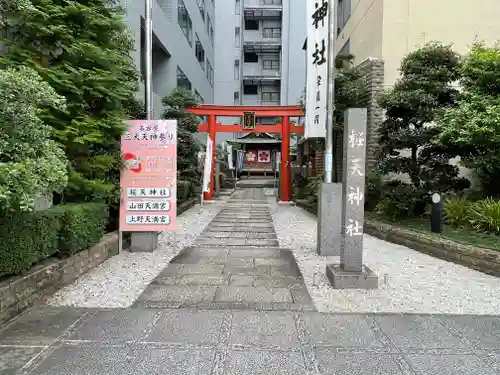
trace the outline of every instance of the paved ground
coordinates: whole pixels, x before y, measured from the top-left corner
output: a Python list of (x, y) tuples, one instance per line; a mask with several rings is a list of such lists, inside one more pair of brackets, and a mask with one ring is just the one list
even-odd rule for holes
[[(153, 281), (140, 296), (133, 308), (105, 309), (89, 309), (70, 307), (32, 309), (0, 331), (0, 374), (101, 375), (127, 374), (252, 375), (269, 374), (300, 375), (500, 375), (500, 316), (454, 315), (354, 314), (328, 314), (316, 312), (308, 293), (311, 289), (317, 306), (338, 308), (349, 303), (352, 294), (359, 301), (364, 291), (328, 292), (327, 296), (321, 296), (310, 265), (328, 261), (316, 256), (310, 244), (312, 222), (308, 222), (297, 208), (279, 208), (266, 199), (263, 189), (252, 188), (238, 191), (209, 213), (190, 211), (182, 237), (186, 248), (178, 254), (170, 253), (161, 255), (157, 266), (149, 268), (141, 258), (134, 259), (152, 276), (137, 278), (132, 272), (135, 262), (120, 270), (109, 266), (89, 276), (89, 280), (69, 286), (69, 292), (60, 294), (56, 300), (68, 301), (83, 294), (96, 302), (106, 296), (114, 307), (116, 302), (98, 289), (111, 288), (114, 276), (136, 280), (131, 283), (119, 282), (117, 306), (133, 300), (141, 293), (140, 283)], [(414, 269), (390, 289), (382, 282), (382, 292), (398, 287), (407, 292), (421, 269), (432, 268), (434, 276), (427, 281), (427, 288), (419, 284), (422, 305), (433, 298), (433, 290), (440, 287), (442, 277), (450, 277), (450, 265), (434, 258), (433, 268), (408, 249), (397, 249), (385, 242), (386, 252), (371, 247), (367, 260), (377, 257), (380, 264), (385, 262), (401, 274), (409, 262)], [(482, 295), (477, 281), (489, 286), (489, 279), (473, 278), (463, 269), (471, 284), (467, 290)], [(459, 287), (446, 286), (450, 301), (463, 294), (464, 285), (458, 282)], [(295, 258), (306, 277), (307, 289)], [(147, 257), (147, 262), (154, 262), (155, 253)], [(129, 295), (125, 295), (126, 285), (133, 289)], [(360, 305), (351, 305), (349, 311), (356, 311)], [(399, 262), (393, 259), (390, 250), (394, 250)], [(413, 297), (406, 304), (417, 304)], [(172, 258), (171, 263), (164, 268), (165, 262)], [(197, 225), (196, 230), (186, 230)]]
[(136, 307), (176, 308), (187, 307), (222, 309), (298, 310), (314, 310), (313, 304), (291, 251), (287, 249), (279, 249), (266, 197), (262, 189), (250, 188), (236, 191), (192, 246), (182, 250), (145, 290), (136, 303)]
[(274, 198), (270, 197), (269, 202), (278, 239), (281, 247), (291, 248), (318, 312), (413, 313), (464, 314), (495, 315), (500, 313), (500, 278), (484, 274), (480, 272), (415, 251), (407, 247), (390, 243), (364, 234), (364, 247), (363, 262), (379, 276), (379, 288), (374, 290), (334, 290), (330, 285), (325, 275), (325, 264), (339, 262), (339, 257), (321, 257), (316, 254), (317, 217), (298, 207), (286, 206), (277, 206)]
[(13, 374), (18, 370), (24, 374), (69, 375), (162, 374), (217, 375), (259, 375), (263, 374), (304, 375), (403, 375), (496, 375), (500, 369), (500, 317), (389, 315), (331, 315), (312, 312), (300, 313), (276, 311), (268, 312), (245, 311), (122, 309), (102, 311), (69, 309), (40, 309), (24, 316), (0, 334), (0, 374)]

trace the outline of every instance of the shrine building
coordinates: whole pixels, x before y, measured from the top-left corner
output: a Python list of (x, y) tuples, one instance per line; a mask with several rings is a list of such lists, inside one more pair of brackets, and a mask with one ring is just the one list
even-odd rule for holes
[[(247, 133), (236, 139), (225, 141), (232, 146), (232, 155), (234, 163), (238, 168), (238, 174), (241, 176), (270, 176), (274, 174), (276, 170), (277, 161), (280, 162), (281, 140), (278, 136), (268, 133)], [(238, 165), (238, 160), (237, 155), (239, 149), (243, 152), (243, 156), (242, 165)]]

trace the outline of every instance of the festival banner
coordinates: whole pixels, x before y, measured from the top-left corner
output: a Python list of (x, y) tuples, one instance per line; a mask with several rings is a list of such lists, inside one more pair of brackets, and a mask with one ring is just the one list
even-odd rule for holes
[(132, 232), (143, 231), (152, 232), (171, 231), (176, 229), (176, 191), (177, 169), (177, 120), (134, 120), (127, 122), (128, 129), (122, 137), (121, 147), (124, 161), (124, 167), (121, 172), (120, 184), (121, 188), (120, 223), (120, 231), (128, 231)]
[(233, 152), (232, 145), (227, 145), (227, 148), (226, 148), (228, 156), (228, 167), (230, 170), (234, 169), (233, 160)]
[(204, 170), (203, 179), (203, 192), (210, 192), (210, 183), (212, 167), (212, 159), (213, 147), (214, 147), (212, 139), (211, 139), (209, 134), (207, 134), (207, 140), (205, 158)]

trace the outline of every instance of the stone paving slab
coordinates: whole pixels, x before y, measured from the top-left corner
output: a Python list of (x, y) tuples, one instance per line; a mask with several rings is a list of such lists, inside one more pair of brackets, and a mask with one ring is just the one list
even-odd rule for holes
[(60, 308), (36, 308), (27, 312), (0, 331), (0, 373), (5, 374), (61, 375), (128, 374), (191, 374), (246, 375), (265, 374), (348, 375), (365, 374), (388, 375), (494, 375), (500, 370), (498, 359), (500, 328), (500, 316), (465, 316), (374, 314), (326, 314), (303, 311), (262, 311), (178, 309), (113, 309), (107, 310)]
[[(315, 310), (313, 304), (291, 251), (280, 249), (268, 206), (256, 209), (240, 207), (238, 208), (222, 208), (205, 230), (194, 242), (194, 246), (182, 250), (145, 290), (136, 302), (135, 306), (163, 308), (202, 307), (209, 309), (270, 309)], [(234, 197), (245, 198), (266, 197), (262, 189), (246, 189), (235, 192), (228, 201), (235, 202)]]

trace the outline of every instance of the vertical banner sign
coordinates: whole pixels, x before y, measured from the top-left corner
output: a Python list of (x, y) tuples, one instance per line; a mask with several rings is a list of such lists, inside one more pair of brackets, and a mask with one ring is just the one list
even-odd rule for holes
[(211, 176), (212, 158), (213, 142), (209, 135), (207, 135), (207, 140), (205, 158), (204, 170), (203, 179), (203, 192), (210, 192), (210, 180)]
[(234, 169), (233, 160), (233, 154), (232, 145), (228, 145), (226, 151), (227, 149), (228, 157), (228, 167), (230, 170)]
[(343, 185), (344, 183), (342, 202), (342, 226), (341, 263), (345, 271), (362, 272), (363, 236), (364, 211), (365, 171), (366, 145), (366, 129), (367, 113), (366, 109), (348, 109), (345, 117), (346, 121), (344, 131), (344, 148)]
[(306, 96), (306, 109), (305, 138), (311, 138), (315, 137), (324, 138), (326, 135), (327, 93), (328, 91), (328, 64), (333, 62), (328, 62), (328, 50), (329, 36), (328, 32), (329, 6), (328, 2), (324, 0), (307, 0), (307, 73)]
[(124, 168), (121, 173), (120, 183), (121, 187), (120, 224), (120, 231), (141, 231), (154, 232), (176, 230), (176, 190), (177, 168), (177, 120), (136, 120), (127, 122), (128, 130), (122, 137), (121, 147), (124, 159)]

